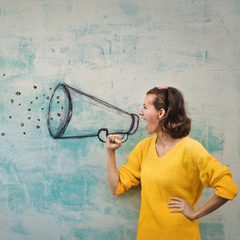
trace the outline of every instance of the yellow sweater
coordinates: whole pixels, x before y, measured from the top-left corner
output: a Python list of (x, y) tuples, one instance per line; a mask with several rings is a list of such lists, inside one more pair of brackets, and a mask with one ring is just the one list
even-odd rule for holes
[(172, 196), (181, 198), (187, 201), (196, 208), (196, 204), (203, 190), (204, 186), (216, 189), (215, 194), (221, 197), (232, 200), (237, 194), (237, 186), (232, 180), (232, 174), (227, 167), (216, 161), (205, 149), (200, 143), (187, 136), (179, 142), (164, 156), (160, 158), (158, 157), (155, 149), (156, 135), (140, 142), (130, 154), (128, 163), (119, 169), (120, 180), (117, 188), (116, 195), (124, 192), (133, 186), (137, 186), (141, 181), (141, 208), (140, 212), (137, 239), (142, 240), (199, 240), (200, 236), (198, 224), (198, 220), (190, 221), (181, 213), (170, 213), (170, 209), (166, 206)]

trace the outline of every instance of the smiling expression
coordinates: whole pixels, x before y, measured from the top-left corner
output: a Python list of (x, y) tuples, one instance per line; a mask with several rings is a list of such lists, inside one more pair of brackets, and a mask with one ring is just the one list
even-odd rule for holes
[(154, 101), (156, 97), (156, 95), (152, 94), (148, 94), (145, 98), (142, 109), (139, 111), (139, 115), (141, 115), (143, 120), (147, 121), (147, 125), (146, 128), (147, 132), (149, 135), (157, 132), (160, 130), (159, 121), (159, 120), (161, 117), (160, 112), (161, 114), (161, 110), (158, 111), (153, 104)]

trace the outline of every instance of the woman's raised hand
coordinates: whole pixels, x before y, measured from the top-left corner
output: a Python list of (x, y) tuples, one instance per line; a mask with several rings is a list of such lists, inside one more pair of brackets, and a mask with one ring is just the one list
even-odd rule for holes
[(106, 145), (106, 147), (108, 151), (112, 151), (110, 150), (114, 151), (119, 148), (121, 147), (121, 139), (122, 139), (121, 135), (117, 134), (111, 134), (113, 135), (108, 135), (108, 139)]

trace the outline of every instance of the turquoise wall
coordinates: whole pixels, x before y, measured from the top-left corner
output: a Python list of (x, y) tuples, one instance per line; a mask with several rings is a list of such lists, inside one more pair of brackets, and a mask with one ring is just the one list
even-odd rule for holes
[[(240, 97), (240, 44), (240, 1), (208, 0), (189, 1), (173, 0), (105, 0), (101, 1), (69, 0), (0, 0), (0, 97), (0, 238), (5, 240), (52, 239), (61, 240), (90, 239), (108, 240), (116, 239), (133, 240), (136, 235), (140, 203), (140, 186), (120, 196), (111, 196), (107, 181), (105, 144), (99, 141), (97, 137), (80, 139), (51, 139), (47, 127), (47, 116), (50, 98), (58, 82), (66, 83), (80, 90), (85, 91), (113, 105), (130, 113), (138, 113), (144, 99), (146, 91), (155, 86), (173, 86), (179, 88), (184, 93), (193, 122), (191, 136), (201, 142), (209, 152), (232, 171), (236, 183), (240, 186)], [(238, 196), (233, 202), (229, 202), (214, 213), (199, 220), (200, 224), (202, 240), (240, 240), (240, 202)], [(145, 122), (140, 122), (138, 130), (117, 152), (117, 163), (118, 167), (127, 162), (127, 157), (136, 144), (146, 136)], [(205, 189), (198, 205), (202, 206), (215, 192), (211, 189)], [(93, 121), (85, 118), (87, 111), (82, 111), (75, 105), (75, 111), (79, 112), (79, 123)], [(98, 118), (110, 124), (103, 111)]]

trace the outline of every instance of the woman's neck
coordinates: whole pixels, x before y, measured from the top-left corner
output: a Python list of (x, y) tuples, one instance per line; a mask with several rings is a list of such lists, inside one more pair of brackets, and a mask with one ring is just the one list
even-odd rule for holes
[(162, 131), (158, 131), (160, 132), (157, 132), (157, 135), (156, 146), (163, 148), (171, 148), (177, 143), (183, 139), (185, 137), (174, 139), (176, 138), (172, 138), (169, 134), (163, 133)]

